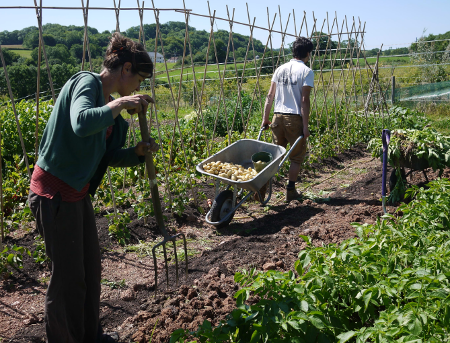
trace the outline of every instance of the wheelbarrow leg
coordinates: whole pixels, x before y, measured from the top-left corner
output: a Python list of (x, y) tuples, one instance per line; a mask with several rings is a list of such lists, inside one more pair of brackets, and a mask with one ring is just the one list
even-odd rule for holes
[(220, 187), (219, 188), (220, 184), (220, 181), (217, 177), (215, 180), (215, 199), (218, 196)]
[(267, 181), (268, 185), (266, 184), (261, 188), (262, 190), (265, 186), (266, 188), (266, 189), (264, 193), (268, 192), (267, 198), (264, 198), (265, 195), (263, 196), (260, 191), (259, 189), (256, 193), (258, 196), (259, 200), (262, 204), (263, 205), (267, 204), (271, 197), (272, 191), (272, 178), (270, 178), (268, 182)]
[(236, 206), (237, 192), (237, 188), (235, 185), (233, 188), (233, 192), (232, 207), (234, 208)]

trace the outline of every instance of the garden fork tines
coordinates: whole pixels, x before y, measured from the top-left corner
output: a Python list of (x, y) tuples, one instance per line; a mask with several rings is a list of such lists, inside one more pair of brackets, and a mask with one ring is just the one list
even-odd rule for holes
[[(148, 152), (145, 157), (146, 164), (151, 192), (152, 199), (156, 221), (161, 233), (164, 237), (163, 241), (154, 246), (152, 250), (155, 270), (155, 293), (157, 289), (157, 277), (158, 273), (157, 270), (156, 249), (162, 245), (165, 263), (167, 286), (169, 285), (168, 264), (166, 248), (166, 242), (173, 242), (176, 273), (176, 283), (178, 286), (178, 260), (176, 248), (176, 241), (177, 237), (182, 237), (184, 242), (184, 248), (186, 267), (186, 277), (188, 273), (188, 263), (187, 244), (185, 235), (182, 232), (173, 236), (170, 236), (165, 227), (160, 202), (155, 170), (153, 162), (153, 157), (151, 152)], [(141, 111), (138, 116), (142, 139), (145, 142), (149, 142), (150, 137), (148, 130), (146, 115), (145, 111)]]

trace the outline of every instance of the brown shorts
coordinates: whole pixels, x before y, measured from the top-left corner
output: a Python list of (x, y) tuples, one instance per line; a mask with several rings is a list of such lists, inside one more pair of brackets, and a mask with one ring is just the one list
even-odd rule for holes
[[(275, 144), (282, 146), (286, 148), (288, 142), (292, 146), (295, 142), (299, 136), (303, 135), (303, 126), (302, 117), (299, 115), (290, 115), (274, 114), (272, 121), (271, 128), (273, 136), (273, 140)], [(290, 161), (302, 164), (305, 158), (307, 151), (307, 147), (306, 140), (302, 139), (291, 153), (289, 156)]]

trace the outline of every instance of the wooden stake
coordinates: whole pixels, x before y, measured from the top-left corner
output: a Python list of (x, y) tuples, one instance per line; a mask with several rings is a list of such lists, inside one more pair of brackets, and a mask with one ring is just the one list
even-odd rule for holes
[[(169, 157), (169, 161), (166, 161), (165, 156), (164, 147), (161, 143), (160, 149), (163, 162), (164, 174), (167, 187), (165, 187), (165, 191), (169, 199), (169, 206), (172, 207), (173, 201), (172, 194), (170, 190), (170, 185), (168, 177), (168, 168), (170, 168), (170, 154)], [(156, 105), (156, 98), (155, 85), (154, 78), (152, 78), (152, 97), (155, 101), (153, 104), (155, 114), (155, 118), (159, 141), (162, 142), (161, 130), (159, 125), (158, 110)], [(154, 53), (155, 59), (154, 67), (154, 71), (153, 75), (155, 74), (156, 66), (156, 61), (158, 45), (158, 39), (156, 39), (160, 36), (159, 15), (159, 10), (154, 10), (155, 19), (158, 18), (156, 21), (155, 47)]]
[[(53, 84), (50, 69), (48, 62), (48, 58), (47, 58), (45, 46), (44, 41), (42, 41), (42, 47), (45, 60), (47, 69), (48, 77), (52, 94), (53, 103), (55, 104), (56, 102), (56, 98)], [(41, 21), (39, 18), (41, 17), (42, 13), (42, 0), (41, 1), (40, 11), (39, 12), (36, 0), (34, 0), (35, 5), (36, 15), (38, 19), (38, 28), (40, 32), (40, 36), (43, 37)]]
[[(320, 114), (318, 109), (317, 98), (317, 91), (318, 93), (317, 87), (313, 87), (313, 106), (315, 109), (316, 115), (316, 119), (317, 127), (320, 127)], [(314, 53), (310, 59), (310, 63), (311, 69), (313, 69), (314, 63), (317, 55), (320, 54), (319, 49), (320, 51), (319, 40), (317, 40), (316, 48), (314, 49)], [(314, 23), (311, 34), (315, 31), (316, 25), (316, 20), (313, 12), (313, 17)], [(320, 79), (320, 73), (318, 78), (315, 77), (317, 85), (319, 84), (318, 80)], [(306, 24), (306, 12), (304, 12), (304, 18), (303, 18)], [(319, 142), (321, 142), (321, 137), (319, 134)], [(308, 33), (306, 27), (306, 34)], [(323, 22), (322, 29), (324, 24)], [(312, 38), (310, 35), (310, 39)]]
[[(256, 83), (259, 99), (260, 106), (260, 110), (263, 111), (263, 107), (261, 93), (260, 83), (260, 79), (258, 73), (256, 73), (257, 79)], [(252, 43), (253, 54), (253, 58), (255, 70), (256, 72), (256, 65), (257, 61), (256, 58), (256, 54), (254, 46), (253, 34), (249, 39)], [(247, 6), (247, 11), (249, 24), (251, 23), (250, 18), (249, 10), (248, 8), (248, 4), (246, 4)]]
[(293, 16), (294, 26), (295, 36), (297, 36), (297, 31), (296, 22), (295, 11), (293, 8), (292, 14), (293, 12)]
[[(272, 41), (272, 32), (270, 29), (271, 27), (270, 22), (269, 9), (267, 6), (267, 16), (268, 22), (269, 34), (270, 48), (272, 60), (272, 73), (275, 72), (275, 68), (274, 57)], [(254, 28), (254, 25), (253, 26)]]
[[(277, 14), (275, 13), (273, 21), (271, 27), (269, 27), (269, 34), (265, 47), (261, 61), (259, 68), (257, 71), (257, 75), (260, 76), (262, 70), (263, 64), (263, 63), (268, 46), (271, 35), (270, 33), (274, 26)], [(246, 135), (249, 121), (250, 115), (247, 117), (247, 121), (246, 124), (244, 128), (244, 138), (246, 138)], [(252, 96), (252, 100), (251, 100), (249, 113), (251, 113), (252, 107), (252, 106), (256, 92), (256, 87), (255, 89)]]
[[(40, 85), (40, 78), (41, 64), (41, 60), (42, 46), (44, 45), (41, 30), (39, 30), (39, 45), (38, 52), (37, 75), (37, 87), (35, 100), (36, 102), (36, 109), (35, 132), (35, 148), (34, 163), (36, 163), (38, 158), (39, 139), (38, 135), (39, 125), (39, 107)], [(42, 23), (42, 18), (40, 14), (37, 17), (38, 22), (38, 26), (41, 27)], [(40, 5), (42, 8), (42, 0), (40, 0)]]
[[(304, 14), (301, 25), (299, 32), (299, 35), (297, 36), (301, 36), (301, 32), (303, 27), (303, 23), (306, 22), (306, 11), (304, 11)], [(308, 36), (308, 32), (307, 31), (305, 36), (307, 37)]]
[[(196, 97), (199, 108), (199, 114), (202, 121), (204, 134), (205, 135), (206, 149), (207, 156), (211, 155), (210, 154), (208, 138), (206, 134), (206, 130), (205, 126), (204, 117), (202, 111), (202, 100), (199, 96), (197, 88), (197, 81), (195, 72), (195, 68), (192, 53), (192, 49), (190, 41), (189, 30), (189, 12), (185, 12), (186, 29), (186, 33), (188, 40), (190, 55), (191, 64), (193, 77), (193, 92)], [(195, 133), (197, 130), (198, 116), (197, 114), (195, 125)], [(185, 2), (183, 0), (183, 4), (185, 8)], [(195, 135), (194, 137), (194, 145), (195, 143)], [(194, 107), (195, 109), (195, 103), (193, 103)]]
[[(110, 189), (111, 195), (113, 201), (113, 205), (115, 220), (117, 217), (117, 210), (115, 198), (115, 194), (112, 183), (111, 178), (109, 165), (107, 168), (107, 172)], [(120, 33), (119, 26), (119, 9), (117, 9), (116, 10), (116, 32)], [(113, 0), (114, 2), (114, 7), (116, 8), (116, 4), (115, 0)], [(120, 0), (119, 1), (119, 8), (120, 8)]]
[[(263, 62), (265, 58), (265, 54), (268, 46), (270, 35), (269, 36), (268, 41), (267, 41), (263, 55), (261, 61), (259, 70), (257, 74), (257, 82), (254, 89), (251, 102), (250, 103), (249, 115), (247, 119), (247, 122), (244, 133), (244, 137), (245, 139), (250, 116), (250, 113), (252, 113), (252, 108), (256, 94), (259, 84), (259, 78), (262, 70), (263, 64)], [(288, 25), (290, 17), (290, 14), (289, 14), (286, 26), (286, 30)], [(284, 34), (282, 37), (282, 41), (281, 45), (284, 46)], [(279, 53), (277, 62), (277, 66), (278, 68), (278, 63), (280, 59), (280, 55)]]
[(2, 124), (0, 121), (0, 252), (3, 251), (4, 231), (4, 226), (3, 228), (4, 222), (4, 218), (3, 193), (3, 179), (2, 174), (3, 172), (2, 167), (2, 133), (1, 135), (2, 129)]
[[(215, 36), (213, 31), (212, 33), (212, 37), (213, 43), (216, 62), (220, 83), (219, 105), (216, 114), (216, 123), (217, 121), (220, 110), (220, 103), (222, 100), (225, 119), (225, 120), (227, 127), (228, 144), (231, 144), (231, 131), (229, 126), (227, 110), (226, 105), (224, 89), (223, 82), (223, 77), (221, 75), (220, 67), (218, 59), (216, 43), (215, 42)], [(226, 65), (227, 61), (225, 61), (224, 70), (222, 75), (225, 75), (226, 69)], [(209, 0), (208, 2), (207, 0), (209, 13), (211, 14), (210, 6), (209, 5)], [(214, 22), (215, 21), (210, 19), (212, 27), (213, 27)], [(227, 50), (227, 56), (228, 58), (228, 51)], [(229, 44), (227, 49), (228, 50), (229, 49)]]
[[(211, 47), (211, 43), (213, 31), (213, 27), (211, 27), (210, 32), (206, 54), (205, 65), (203, 76), (202, 85), (200, 95), (200, 100), (203, 101), (204, 90), (207, 71), (208, 62), (210, 47)], [(209, 152), (212, 148), (212, 146), (214, 139), (215, 130), (216, 124), (215, 124), (211, 139), (210, 141), (211, 145), (210, 147), (208, 143), (207, 145), (207, 149)], [(203, 116), (202, 119), (203, 121)], [(204, 126), (204, 121), (203, 124)]]
[[(221, 86), (221, 91), (219, 94), (219, 98), (218, 105), (215, 117), (215, 120), (212, 138), (211, 143), (214, 141), (217, 125), (220, 108), (220, 102), (222, 99), (223, 92), (223, 88)], [(217, 61), (217, 52), (215, 43), (214, 32), (215, 12), (214, 10), (214, 15), (209, 17), (210, 19), (211, 28), (210, 33), (210, 43), (212, 40), (213, 44), (216, 57), (216, 63)], [(229, 130), (228, 121), (226, 121), (227, 129), (228, 140), (228, 144), (230, 144), (230, 137)], [(206, 78), (207, 64), (205, 64), (205, 73), (204, 75)], [(207, 63), (209, 59), (209, 53), (206, 57), (206, 63)], [(220, 73), (220, 69), (218, 65), (217, 64), (219, 71), (219, 78), (221, 78)], [(209, 6), (209, 1), (208, 4), (208, 9), (210, 9)]]
[[(165, 187), (165, 191), (169, 199), (169, 206), (172, 206), (173, 201), (171, 192), (170, 191), (170, 185), (168, 177), (168, 172), (167, 168), (168, 164), (165, 158), (165, 151), (162, 143), (160, 146), (160, 152), (163, 163), (164, 175), (165, 180), (167, 187)], [(161, 130), (159, 125), (158, 110), (156, 104), (155, 81), (153, 76), (151, 84), (152, 96), (155, 101), (153, 105), (155, 116), (156, 126), (158, 134), (159, 141), (162, 142)], [(159, 20), (156, 23), (155, 47), (155, 62), (153, 65), (154, 69), (152, 74), (155, 75), (156, 65), (156, 56), (158, 43), (158, 39), (156, 37), (159, 37), (159, 31), (160, 29), (159, 24)], [(154, 12), (155, 16), (156, 18), (156, 12)], [(159, 16), (159, 11), (158, 14)]]
[[(184, 143), (181, 129), (179, 123), (178, 111), (178, 107), (175, 100), (172, 87), (170, 83), (170, 79), (168, 70), (167, 63), (165, 56), (163, 42), (160, 30), (158, 29), (159, 40), (161, 44), (162, 53), (164, 57), (165, 68), (169, 83), (170, 93), (171, 91), (172, 100), (175, 112), (175, 121), (176, 123), (175, 128), (178, 128), (180, 135), (180, 139), (182, 150), (184, 155), (185, 163), (186, 167), (190, 166), (189, 165), (187, 157), (186, 150)], [(157, 15), (156, 10), (154, 13), (157, 26), (159, 29), (159, 11)], [(190, 174), (188, 174), (188, 179), (190, 188), (193, 183)], [(175, 134), (172, 137), (172, 141), (174, 141)], [(152, 5), (154, 6), (153, 0), (152, 1)], [(172, 152), (173, 150), (173, 143), (172, 145)], [(155, 55), (155, 61), (156, 59), (156, 53)]]
[[(335, 126), (336, 130), (337, 142), (338, 151), (340, 151), (340, 139), (339, 135), (338, 118), (338, 113), (336, 101), (336, 91), (334, 81), (334, 65), (336, 60), (337, 52), (335, 54), (333, 59), (332, 56), (332, 51), (330, 46), (330, 67), (331, 71), (330, 76), (331, 82), (330, 82), (329, 80), (327, 89), (329, 88), (330, 84), (331, 83), (331, 86), (333, 90), (333, 103), (335, 115)], [(336, 22), (336, 28), (339, 33), (338, 21), (337, 23), (337, 18), (335, 15), (335, 18), (333, 22), (332, 31), (334, 26), (334, 22)], [(328, 18), (328, 12), (327, 14), (327, 20)], [(329, 29), (329, 24), (328, 26), (328, 31)]]
[[(140, 24), (139, 39), (139, 43), (141, 43), (141, 37), (144, 36), (140, 34), (143, 33), (143, 14), (140, 9), (139, 9)], [(136, 144), (136, 137), (135, 130), (134, 117), (130, 116), (132, 134), (134, 141), (135, 146)], [(123, 193), (125, 190), (126, 181), (127, 173), (127, 167), (125, 167), (124, 170), (122, 189)], [(130, 146), (131, 134), (128, 134), (127, 141), (127, 149)], [(136, 0), (138, 8), (139, 8), (140, 8), (139, 1), (140, 0)], [(145, 49), (145, 36), (143, 39), (143, 43), (142, 43)], [(139, 172), (138, 176), (140, 182), (141, 180), (141, 174)], [(148, 120), (149, 124), (151, 125), (151, 120)], [(148, 130), (151, 131), (151, 129), (149, 126)]]
[(286, 35), (286, 33), (290, 18), (290, 13), (289, 13), (286, 25), (285, 30), (281, 35), (282, 39), (281, 45), (278, 56), (276, 66), (276, 68), (278, 68), (280, 64), (281, 53), (283, 50), (283, 59), (284, 57), (284, 43)]
[(84, 7), (84, 2), (85, 1), (81, 0), (83, 11), (84, 27), (85, 25), (84, 32), (83, 49), (82, 66), (81, 70), (84, 70), (84, 67), (86, 50), (88, 50), (88, 53), (90, 68), (91, 73), (93, 69), (92, 64), (92, 60), (89, 47), (88, 26), (88, 16), (89, 0), (87, 0), (86, 6), (86, 10)]
[[(349, 71), (345, 69), (345, 63), (347, 56), (347, 54), (349, 51), (350, 44), (347, 44), (345, 53), (344, 58), (343, 60), (341, 54), (341, 73), (339, 81), (339, 85), (340, 83), (341, 77), (342, 75), (343, 83), (343, 91), (344, 93), (341, 102), (340, 106), (342, 106), (342, 102), (345, 101), (346, 109), (347, 107), (347, 112), (349, 112), (349, 101), (347, 98), (346, 88), (347, 84), (348, 76), (350, 72)], [(348, 30), (347, 17), (345, 16), (344, 15), (344, 19), (346, 26), (348, 32)]]
[[(341, 35), (338, 35), (338, 43), (335, 58), (335, 60), (339, 51), (339, 56), (341, 67), (338, 83), (336, 89), (335, 98), (335, 102), (340, 88), (340, 83), (343, 76), (345, 57), (344, 60), (342, 59), (341, 40)], [(348, 135), (350, 136), (349, 118), (348, 114), (349, 110), (347, 102), (345, 102), (346, 106), (347, 106), (346, 109), (345, 114), (347, 122)], [(343, 31), (345, 20), (342, 21), (341, 30), (341, 34)], [(345, 85), (344, 83), (342, 99), (346, 96), (345, 95)], [(342, 100), (341, 101), (338, 108), (342, 108)], [(336, 20), (337, 22), (337, 14), (335, 11)], [(334, 77), (333, 75), (333, 87), (334, 85)], [(338, 30), (338, 25), (337, 28)]]
[(119, 0), (119, 5), (117, 8), (116, 6), (116, 2), (117, 1), (113, 0), (114, 2), (114, 6), (116, 18), (116, 32), (118, 32), (120, 33), (119, 16), (120, 10), (120, 5), (121, 0)]
[[(280, 59), (281, 53), (282, 51), (283, 53), (283, 63), (286, 63), (284, 48), (284, 37), (286, 36), (283, 36), (282, 43), (283, 41), (281, 48), (280, 46), (279, 55), (278, 61)], [(287, 31), (287, 28), (288, 24), (286, 25), (286, 29), (283, 31), (281, 16), (281, 10), (280, 5), (278, 5), (279, 15), (280, 27), (280, 31), (283, 32)], [(290, 17), (290, 12), (289, 15)], [(288, 21), (289, 23), (289, 18)], [(278, 68), (278, 63), (277, 66)]]
[[(228, 6), (226, 6), (227, 10), (227, 15), (230, 20), (229, 22), (230, 30), (229, 45), (231, 41), (233, 57), (236, 79), (237, 92), (238, 91), (237, 97), (237, 101), (236, 103), (231, 126), (231, 130), (233, 130), (238, 107), (240, 108), (241, 115), (242, 127), (244, 127), (245, 123), (244, 125), (243, 111), (241, 103), (241, 83), (240, 83), (238, 78), (239, 78), (237, 67), (233, 37), (233, 26), (235, 10), (233, 7), (233, 14), (231, 18), (229, 13)], [(250, 32), (250, 36), (252, 36), (252, 28), (250, 28), (251, 34)]]
[(15, 105), (14, 97), (12, 91), (10, 82), (2, 50), (1, 43), (0, 46), (0, 56), (4, 70), (5, 77), (7, 82), (7, 85), (15, 118), (18, 131), (18, 133), (21, 144), (28, 173), (29, 178), (31, 181), (31, 173), (29, 165), (28, 158), (25, 147), (24, 141), (23, 139), (21, 130), (18, 116)]
[[(362, 45), (361, 42), (358, 44), (358, 35), (360, 34), (356, 34), (355, 37), (355, 41), (356, 45), (359, 45), (359, 47), (357, 51), (357, 67), (359, 72), (361, 91), (362, 95), (363, 103), (365, 103), (365, 99), (363, 86), (362, 75), (359, 61), (361, 52)], [(361, 21), (359, 24), (359, 31), (361, 28)]]

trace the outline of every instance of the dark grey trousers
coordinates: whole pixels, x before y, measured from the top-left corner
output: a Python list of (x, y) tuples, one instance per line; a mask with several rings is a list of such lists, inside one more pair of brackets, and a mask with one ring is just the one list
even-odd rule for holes
[(98, 341), (99, 335), (99, 312), (101, 269), (100, 251), (93, 207), (89, 195), (77, 202), (63, 202), (58, 192), (52, 200), (29, 191), (29, 205), (36, 219), (36, 225), (39, 232), (44, 239), (47, 254), (52, 262), (52, 274), (46, 295), (45, 308), (45, 323), (48, 343), (90, 343)]

